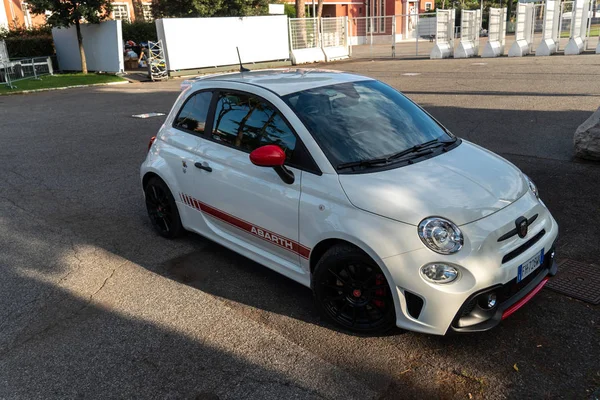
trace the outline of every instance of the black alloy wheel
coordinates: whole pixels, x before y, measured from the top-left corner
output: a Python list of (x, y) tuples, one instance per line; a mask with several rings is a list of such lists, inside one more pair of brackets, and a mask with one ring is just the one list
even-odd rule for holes
[(351, 331), (369, 334), (378, 334), (387, 332), (395, 326), (395, 314), (392, 294), (384, 274), (378, 266), (363, 252), (351, 246), (334, 246), (325, 253), (316, 266), (313, 278), (313, 289), (317, 305), (326, 316), (342, 327)]
[(149, 180), (144, 189), (146, 206), (149, 217), (155, 230), (162, 236), (166, 238), (175, 238), (181, 236), (184, 232), (175, 201), (167, 185), (160, 178), (154, 177)]

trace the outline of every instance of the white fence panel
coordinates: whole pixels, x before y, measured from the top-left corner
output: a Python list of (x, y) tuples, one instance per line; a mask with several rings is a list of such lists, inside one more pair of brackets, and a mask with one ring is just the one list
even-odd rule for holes
[(545, 7), (542, 41), (536, 50), (536, 56), (548, 56), (554, 54), (557, 50), (557, 46), (559, 30), (560, 8), (560, 0), (546, 0)]
[(289, 47), (291, 50), (291, 56), (293, 64), (299, 64), (325, 61), (325, 54), (322, 49), (319, 22), (319, 18), (295, 18), (289, 20)]
[(481, 26), (481, 10), (461, 10), (461, 40), (454, 54), (454, 58), (469, 58), (478, 55), (479, 41), (479, 30)]
[(534, 11), (534, 3), (517, 3), (517, 20), (515, 30), (515, 42), (513, 42), (508, 54), (509, 57), (520, 57), (529, 54), (531, 51), (531, 46), (533, 41)]
[[(122, 33), (122, 28), (121, 21), (108, 21), (98, 24), (82, 24), (81, 29), (83, 40), (86, 59), (88, 70), (92, 71), (113, 72), (115, 73), (124, 71), (124, 63)], [(75, 26), (67, 28), (52, 28), (52, 34), (60, 70), (75, 71), (81, 71), (81, 62)]]
[(326, 61), (344, 59), (349, 57), (348, 24), (348, 19), (345, 17), (337, 17), (333, 18), (321, 18), (321, 31), (322, 37), (321, 44)]
[(579, 55), (584, 49), (584, 43), (587, 39), (587, 34), (588, 24), (590, 17), (590, 4), (589, 0), (576, 0), (573, 6), (570, 39), (565, 49), (564, 54), (567, 55)]
[(158, 37), (163, 43), (167, 67), (169, 71), (214, 67), (238, 64), (237, 47), (243, 63), (254, 63), (289, 59), (288, 28), (287, 16), (256, 16), (254, 17), (194, 18), (173, 18), (156, 20)]
[(506, 16), (507, 8), (489, 8), (489, 19), (488, 40), (482, 52), (482, 57), (486, 58), (489, 57), (497, 57), (504, 54), (505, 39), (506, 33)]
[(436, 12), (436, 30), (435, 45), (431, 52), (430, 57), (432, 59), (440, 59), (452, 56), (454, 52), (454, 37), (455, 15), (455, 10), (442, 10), (438, 9)]

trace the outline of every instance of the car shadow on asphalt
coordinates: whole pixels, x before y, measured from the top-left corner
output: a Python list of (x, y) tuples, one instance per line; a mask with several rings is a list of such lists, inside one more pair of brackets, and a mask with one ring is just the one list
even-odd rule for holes
[[(327, 328), (341, 333), (360, 337), (366, 335), (350, 332), (338, 327), (320, 315), (314, 303), (311, 289), (257, 263), (218, 244), (189, 232), (188, 239), (193, 241), (200, 250), (169, 260), (161, 266), (165, 276), (223, 299), (246, 305), (257, 309), (282, 315)], [(395, 329), (379, 336), (399, 335), (406, 332), (400, 329)]]

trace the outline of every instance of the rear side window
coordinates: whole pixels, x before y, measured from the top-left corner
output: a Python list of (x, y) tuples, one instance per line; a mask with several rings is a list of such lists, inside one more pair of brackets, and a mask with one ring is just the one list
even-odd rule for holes
[(220, 94), (216, 107), (214, 119), (214, 129), (212, 133), (212, 139), (247, 152), (268, 144), (275, 144), (284, 150), (287, 160), (291, 160), (296, 144), (296, 137), (279, 112), (272, 106), (259, 98), (244, 94), (224, 92)]
[(174, 122), (174, 127), (180, 129), (198, 134), (203, 134), (204, 132), (208, 113), (212, 97), (212, 92), (201, 92), (190, 96), (180, 111)]

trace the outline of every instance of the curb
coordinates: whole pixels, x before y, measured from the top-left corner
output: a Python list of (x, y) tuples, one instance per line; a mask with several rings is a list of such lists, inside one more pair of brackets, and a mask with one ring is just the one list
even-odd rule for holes
[(0, 96), (6, 96), (24, 94), (43, 92), (68, 89), (77, 88), (91, 87), (98, 86), (105, 86), (114, 85), (129, 84), (131, 81), (126, 80), (124, 81), (111, 82), (103, 83), (99, 83), (84, 85), (77, 85), (61, 87), (53, 88), (48, 88), (28, 90), (24, 90), (12, 92), (4, 93), (0, 93)]

